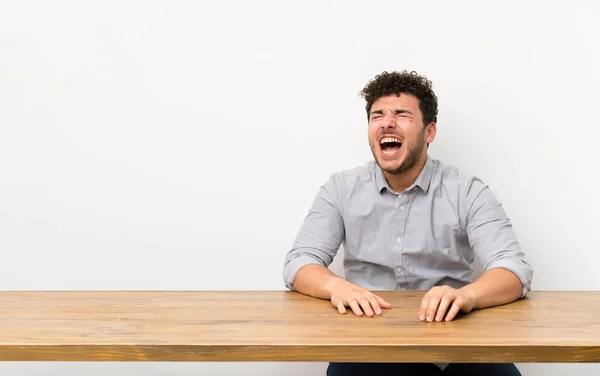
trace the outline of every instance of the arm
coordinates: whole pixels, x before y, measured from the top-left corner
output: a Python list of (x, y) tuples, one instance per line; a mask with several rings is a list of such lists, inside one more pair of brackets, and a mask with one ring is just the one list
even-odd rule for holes
[(303, 267), (297, 272), (295, 280), (293, 284), (293, 289), (303, 294), (323, 299), (330, 300), (332, 293), (332, 286), (344, 280), (334, 274), (326, 267), (319, 264), (310, 264)]
[(481, 262), (484, 270), (482, 276), (469, 285), (464, 287), (465, 291), (473, 293), (475, 300), (474, 304), (476, 308), (484, 308), (508, 303), (525, 296), (530, 289), (533, 275), (533, 269), (527, 261), (514, 232), (511, 224), (501, 205), (487, 185), (477, 178), (473, 178), (465, 185), (462, 202), (464, 223), (464, 227), (471, 247)]
[(370, 316), (382, 314), (381, 308), (391, 308), (390, 304), (366, 289), (338, 277), (328, 269), (342, 242), (345, 234), (343, 219), (341, 214), (338, 191), (333, 176), (319, 191), (303, 223), (292, 248), (286, 255), (284, 265), (284, 279), (287, 287), (292, 290), (307, 295), (331, 301), (332, 305), (342, 314), (346, 314), (346, 307), (350, 307), (355, 314), (359, 316), (365, 315)]
[(486, 308), (505, 304), (516, 300), (522, 295), (523, 286), (520, 280), (514, 273), (503, 268), (493, 268), (482, 274), (477, 280), (470, 284), (460, 289), (471, 297), (473, 304), (472, 309)]
[[(332, 262), (344, 238), (344, 226), (339, 207), (338, 192), (333, 175), (319, 190), (297, 235), (292, 248), (286, 255), (284, 263), (284, 282), (288, 288), (308, 295), (328, 298), (323, 288), (325, 280), (335, 277), (327, 268)], [(311, 268), (304, 270), (307, 266), (311, 266)], [(317, 270), (316, 279), (314, 270)]]
[(419, 312), (420, 319), (431, 321), (452, 320), (459, 311), (469, 312), (473, 309), (492, 307), (512, 302), (526, 295), (530, 289), (533, 273), (531, 266), (527, 262), (514, 233), (510, 222), (500, 204), (487, 185), (483, 184), (479, 179), (474, 178), (467, 181), (461, 192), (461, 203), (460, 207), (461, 221), (473, 250), (483, 263), (484, 273), (475, 281), (459, 289), (454, 289), (447, 286), (435, 286), (424, 297)]

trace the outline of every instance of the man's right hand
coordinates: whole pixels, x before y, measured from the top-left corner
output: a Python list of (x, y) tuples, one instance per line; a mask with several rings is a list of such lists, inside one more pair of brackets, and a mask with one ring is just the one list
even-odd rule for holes
[(347, 310), (346, 307), (351, 308), (355, 315), (360, 316), (364, 314), (369, 317), (382, 314), (382, 309), (387, 309), (391, 308), (391, 304), (387, 302), (382, 298), (376, 295), (364, 288), (342, 279), (337, 279), (328, 289), (330, 292), (332, 305), (337, 308), (340, 314), (346, 314)]
[(332, 305), (337, 308), (340, 314), (344, 314), (347, 312), (346, 307), (350, 307), (357, 316), (365, 316), (382, 315), (382, 309), (391, 308), (391, 304), (368, 290), (335, 275), (326, 267), (320, 264), (310, 264), (301, 268), (297, 273), (293, 286), (295, 290), (303, 294), (331, 301)]

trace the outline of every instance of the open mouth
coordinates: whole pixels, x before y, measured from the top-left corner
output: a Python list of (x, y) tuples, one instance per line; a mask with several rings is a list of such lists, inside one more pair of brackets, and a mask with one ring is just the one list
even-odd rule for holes
[(393, 156), (399, 153), (400, 150), (402, 146), (402, 143), (398, 138), (394, 137), (385, 137), (380, 140), (380, 146), (383, 154), (387, 156)]

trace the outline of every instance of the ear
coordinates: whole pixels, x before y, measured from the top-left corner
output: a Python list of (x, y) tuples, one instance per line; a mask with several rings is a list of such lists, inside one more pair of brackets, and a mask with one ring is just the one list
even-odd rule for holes
[(436, 123), (432, 122), (426, 126), (425, 135), (425, 140), (427, 144), (428, 144), (434, 141), (436, 135), (437, 129)]

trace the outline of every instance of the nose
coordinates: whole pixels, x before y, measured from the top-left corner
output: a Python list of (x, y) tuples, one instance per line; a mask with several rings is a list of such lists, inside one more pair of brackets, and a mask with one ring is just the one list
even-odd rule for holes
[(396, 123), (394, 115), (388, 112), (384, 115), (382, 123), (382, 128), (388, 129), (393, 128), (396, 126)]

